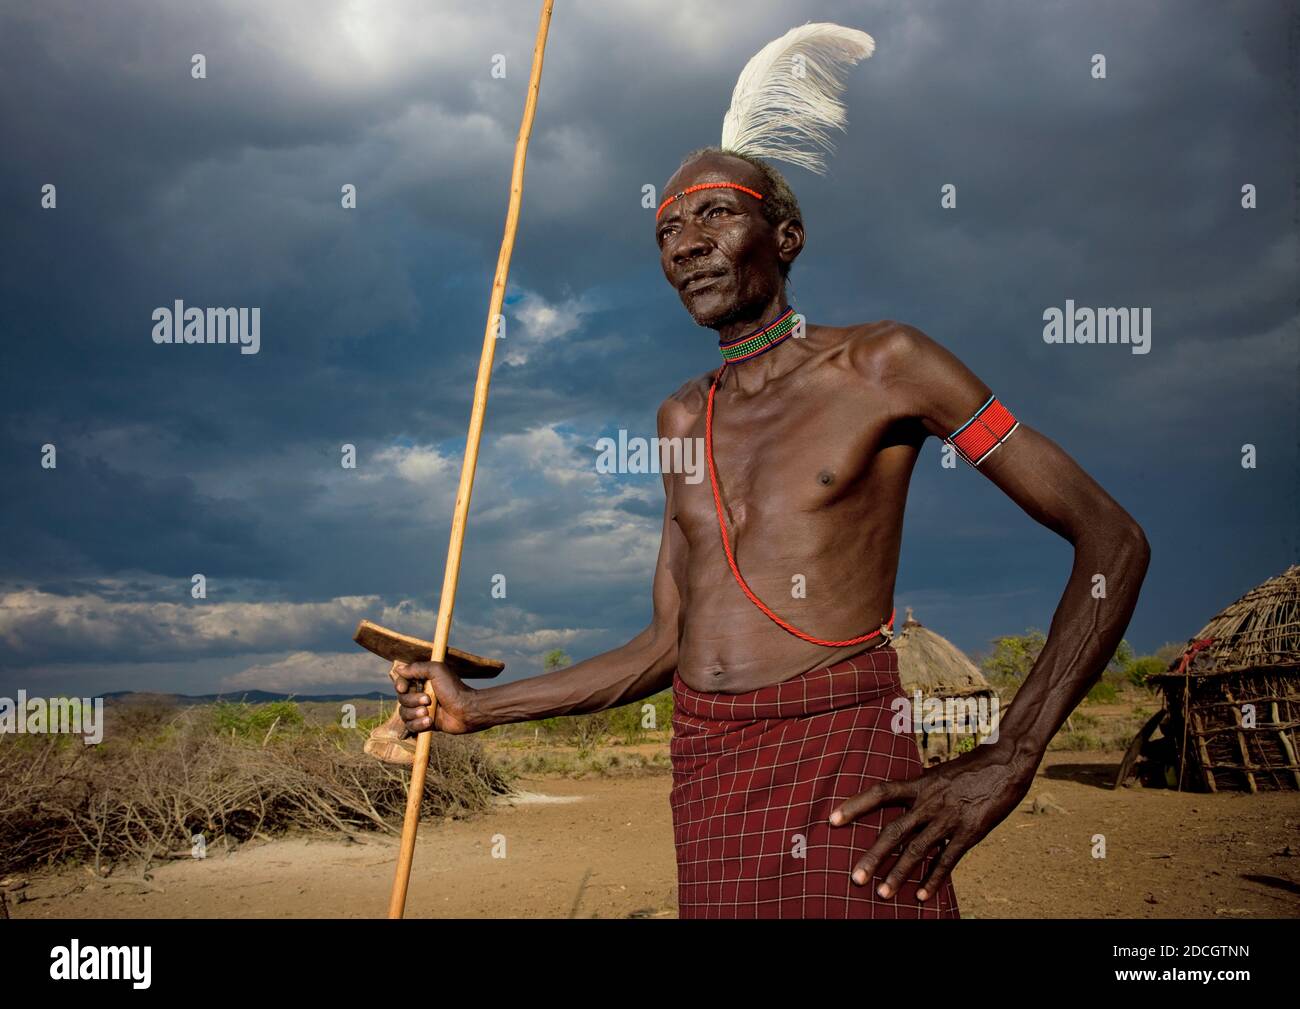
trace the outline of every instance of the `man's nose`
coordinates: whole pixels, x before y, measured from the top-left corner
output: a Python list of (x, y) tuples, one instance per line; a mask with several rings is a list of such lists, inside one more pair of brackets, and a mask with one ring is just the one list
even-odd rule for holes
[(699, 256), (708, 254), (712, 247), (704, 232), (692, 222), (686, 222), (683, 226), (675, 246), (673, 255), (674, 261), (679, 263)]

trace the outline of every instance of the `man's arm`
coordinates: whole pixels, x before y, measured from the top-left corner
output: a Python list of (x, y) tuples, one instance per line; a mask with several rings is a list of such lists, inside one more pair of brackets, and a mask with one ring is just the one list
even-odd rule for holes
[[(1132, 615), (1149, 560), (1149, 547), (1140, 525), (1058, 445), (1021, 421), (1016, 429), (977, 466), (980, 471), (1037, 522), (1057, 533), (1074, 547), (1074, 563), (1041, 652), (1001, 727), (1001, 734), (1014, 742), (1017, 750), (1038, 760), (1071, 711), (1095, 684), (1114, 655)], [(911, 410), (931, 433), (944, 439), (968, 420), (994, 393), (951, 353), (913, 327), (900, 327), (906, 350), (897, 385), (900, 404)]]
[[(682, 572), (688, 546), (674, 520), (670, 474), (664, 473), (666, 502), (660, 546), (652, 588), (653, 613), (649, 625), (625, 645), (559, 670), (507, 684), (471, 690), (438, 663), (411, 664), (402, 674), (410, 682), (433, 676), (439, 700), (439, 728), (442, 724), (441, 706), (444, 698), (458, 709), (453, 724), (463, 724), (461, 731), (472, 732), (498, 725), (563, 715), (574, 715), (603, 710), (648, 697), (670, 686), (677, 662), (680, 602), (674, 572)], [(419, 732), (429, 728), (427, 695), (399, 695), (407, 730)], [(672, 424), (669, 403), (659, 411), (659, 433)]]
[(623, 646), (579, 662), (567, 668), (512, 683), (476, 690), (470, 707), (471, 725), (474, 729), (560, 715), (574, 715), (603, 710), (648, 697), (670, 686), (676, 667), (679, 599), (670, 568), (675, 551), (686, 547), (666, 505), (659, 555), (653, 583), (653, 615), (649, 626)]
[[(945, 838), (949, 839), (918, 896), (924, 900), (937, 889), (961, 855), (994, 828), (1025, 795), (1051, 738), (1098, 679), (1113, 656), (1133, 612), (1151, 554), (1145, 536), (1135, 520), (1051, 440), (1022, 423), (978, 463), (978, 469), (1034, 519), (1073, 544), (1074, 563), (1041, 652), (999, 728), (998, 740), (929, 770), (918, 781), (880, 786), (840, 806), (844, 823), (883, 802), (907, 801), (913, 809), (890, 824), (858, 867), (868, 880), (882, 858), (913, 831), (919, 831), (883, 885), (890, 896), (926, 851)], [(887, 339), (876, 363), (887, 385), (890, 407), (900, 419), (915, 418), (931, 433), (947, 439), (978, 411), (994, 393), (952, 354), (912, 327), (899, 326)]]

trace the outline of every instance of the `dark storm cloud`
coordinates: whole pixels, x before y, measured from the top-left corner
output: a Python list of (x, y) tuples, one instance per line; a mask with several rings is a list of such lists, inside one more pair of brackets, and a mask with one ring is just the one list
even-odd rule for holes
[[(1275, 3), (937, 3), (695, 5), (566, 3), (553, 22), (512, 270), (506, 362), (499, 352), (457, 626), (505, 636), (521, 661), (545, 645), (545, 628), (589, 628), (573, 651), (612, 646), (644, 625), (660, 508), (657, 476), (589, 486), (580, 477), (597, 434), (622, 427), (649, 436), (662, 397), (713, 363), (712, 332), (696, 328), (662, 278), (640, 187), (663, 184), (688, 149), (715, 142), (737, 72), (759, 46), (803, 20), (834, 20), (872, 32), (879, 50), (849, 75), (849, 125), (823, 178), (791, 168), (810, 240), (793, 273), (795, 303), (815, 321), (839, 325), (885, 317), (914, 323), (954, 350), (1025, 419), (1071, 452), (1147, 528), (1156, 556), (1129, 638), (1142, 648), (1190, 635), (1219, 606), (1295, 559), (1294, 103), (1285, 85), (1287, 12)], [(98, 7), (54, 2), (0, 14), (0, 183), (6, 198), (0, 281), (5, 307), (0, 455), (5, 474), (0, 580), (59, 597), (155, 600), (204, 570), (243, 600), (312, 605), (363, 594), (433, 605), (537, 15), (530, 4), (210, 4), (192, 8), (140, 2)], [(942, 471), (932, 442), (918, 467), (907, 519), (898, 599), (966, 648), (1049, 619), (1071, 563), (1069, 548), (1019, 512), (975, 473)], [(149, 313), (179, 297), (194, 306), (260, 305), (263, 349), (154, 346)], [(1042, 311), (1072, 298), (1081, 305), (1152, 307), (1153, 351), (1044, 345)], [(296, 624), (300, 648), (326, 650), (349, 607)], [(57, 668), (59, 649), (30, 638), (12, 666)], [(496, 609), (482, 586), (502, 570), (512, 578), (511, 613)], [(116, 638), (120, 658), (138, 658), (156, 640)], [(353, 481), (337, 465), (345, 441), (361, 458)], [(60, 446), (57, 474), (38, 468), (43, 443)], [(58, 184), (59, 210), (38, 208), (43, 183)], [(358, 185), (358, 210), (338, 208), (342, 183)], [(1240, 209), (1241, 184), (1258, 186), (1260, 210)], [(208, 56), (208, 80), (188, 76), (193, 52)], [(548, 307), (580, 316), (560, 337)], [(958, 186), (958, 210), (939, 209), (943, 184)], [(1259, 469), (1240, 468), (1244, 442), (1259, 447)], [(1096, 52), (1107, 55), (1107, 80), (1088, 76)], [(192, 689), (204, 689), (213, 667), (194, 666)], [(506, 79), (489, 76), (493, 54), (507, 57)], [(203, 654), (239, 653), (214, 636)]]

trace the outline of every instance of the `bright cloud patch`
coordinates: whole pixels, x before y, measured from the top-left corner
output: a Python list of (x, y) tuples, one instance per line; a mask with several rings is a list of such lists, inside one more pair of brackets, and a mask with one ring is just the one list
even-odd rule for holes
[[(549, 343), (562, 339), (580, 330), (583, 316), (595, 310), (596, 306), (592, 298), (587, 295), (552, 303), (534, 291), (524, 291), (510, 308), (508, 314), (503, 359), (506, 364), (513, 366), (523, 365), (539, 350)], [(513, 316), (514, 325), (508, 316)]]

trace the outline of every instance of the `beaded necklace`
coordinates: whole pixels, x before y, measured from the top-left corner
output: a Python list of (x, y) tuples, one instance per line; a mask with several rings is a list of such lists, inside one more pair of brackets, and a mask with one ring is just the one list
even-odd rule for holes
[(785, 312), (769, 325), (754, 332), (727, 342), (719, 342), (719, 349), (724, 361), (724, 365), (737, 363), (757, 356), (771, 349), (789, 337), (797, 327), (798, 317), (792, 305)]

